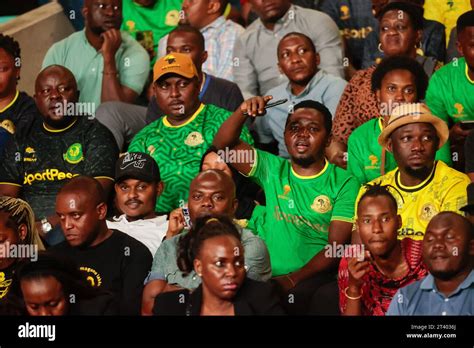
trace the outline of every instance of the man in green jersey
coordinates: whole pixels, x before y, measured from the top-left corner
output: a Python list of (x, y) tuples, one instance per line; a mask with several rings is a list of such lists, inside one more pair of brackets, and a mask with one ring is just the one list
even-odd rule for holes
[(24, 198), (31, 206), (38, 221), (36, 227), (49, 244), (55, 244), (63, 239), (55, 209), (56, 194), (65, 181), (79, 175), (89, 175), (98, 180), (108, 194), (113, 185), (115, 162), (118, 156), (118, 149), (111, 133), (95, 119), (90, 119), (83, 114), (78, 101), (79, 94), (75, 78), (71, 71), (62, 66), (52, 65), (41, 71), (36, 80), (34, 97), (39, 113), (38, 120), (33, 123), (30, 131), (23, 136), (17, 136), (7, 144), (0, 167), (0, 195)]
[[(474, 9), (465, 13), (458, 18), (457, 25), (458, 40), (457, 45), (458, 50), (463, 57), (455, 60), (442, 68), (435, 73), (430, 80), (429, 86), (427, 91), (426, 102), (433, 114), (444, 120), (450, 127), (450, 140), (455, 152), (459, 153), (460, 157), (459, 162), (462, 164), (463, 144), (470, 131), (466, 129), (462, 122), (465, 121), (474, 121), (474, 100), (473, 96), (474, 92)], [(461, 165), (457, 169), (464, 170)]]
[(148, 53), (150, 57), (151, 67), (155, 63), (159, 40), (177, 26), (180, 18), (179, 10), (180, 11), (183, 0), (123, 0), (122, 14), (123, 18), (121, 29), (126, 31), (142, 45)]
[[(342, 244), (350, 241), (355, 198), (359, 188), (358, 182), (345, 171), (328, 162), (324, 156), (324, 151), (329, 139), (332, 122), (331, 114), (325, 106), (315, 101), (306, 100), (296, 104), (286, 120), (284, 135), (285, 142), (290, 157), (290, 161), (252, 147), (238, 138), (242, 128), (248, 117), (263, 116), (266, 103), (273, 97), (253, 97), (245, 102), (222, 126), (216, 136), (214, 143), (221, 151), (221, 155), (226, 156), (225, 160), (242, 173), (250, 177), (263, 187), (266, 197), (266, 208), (256, 219), (254, 229), (266, 243), (269, 250), (274, 278), (287, 298), (287, 309), (289, 313), (296, 314), (314, 313), (337, 314), (337, 284), (335, 284), (335, 268), (338, 264), (338, 249), (344, 249)], [(254, 215), (261, 213), (260, 208)]]
[[(211, 104), (205, 105), (199, 99), (200, 84), (197, 71), (189, 55), (178, 53), (171, 53), (159, 59), (154, 68), (154, 93), (159, 107), (166, 115), (147, 126), (135, 136), (129, 147), (128, 152), (142, 152), (147, 153), (153, 157), (159, 166), (164, 186), (163, 194), (157, 199), (156, 211), (162, 213), (169, 212), (176, 208), (184, 206), (188, 197), (189, 185), (198, 172), (202, 155), (212, 143), (214, 136), (223, 122), (228, 118), (231, 112), (215, 106)], [(246, 128), (241, 132), (244, 140), (253, 143), (250, 134)]]
[[(417, 102), (424, 99), (428, 82), (426, 74), (420, 64), (412, 58), (406, 57), (390, 57), (383, 60), (377, 67), (372, 76), (372, 90), (376, 95), (380, 109), (380, 117), (371, 119), (355, 129), (349, 138), (348, 143), (347, 170), (358, 179), (360, 183), (364, 184), (396, 168), (397, 164), (393, 155), (380, 145), (377, 140), (382, 131), (386, 127), (393, 108), (400, 104)], [(451, 165), (451, 155), (449, 146), (444, 145), (441, 149), (437, 151), (436, 158)]]

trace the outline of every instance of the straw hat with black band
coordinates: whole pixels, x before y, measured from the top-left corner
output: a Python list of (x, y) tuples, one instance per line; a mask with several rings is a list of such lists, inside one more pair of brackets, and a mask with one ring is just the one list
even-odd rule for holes
[(379, 144), (386, 149), (387, 142), (391, 134), (397, 129), (407, 124), (420, 123), (428, 123), (433, 125), (436, 130), (439, 140), (438, 150), (444, 145), (448, 139), (449, 135), (449, 129), (445, 122), (441, 119), (433, 115), (427, 106), (422, 103), (411, 103), (407, 104), (402, 104), (394, 108), (387, 124), (380, 135), (378, 139)]

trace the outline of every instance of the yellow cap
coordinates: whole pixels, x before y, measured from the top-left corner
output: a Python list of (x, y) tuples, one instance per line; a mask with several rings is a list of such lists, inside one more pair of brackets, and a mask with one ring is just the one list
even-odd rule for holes
[(171, 53), (156, 61), (153, 70), (153, 82), (157, 81), (161, 77), (166, 74), (173, 73), (182, 76), (186, 78), (198, 77), (197, 71), (194, 64), (191, 59), (189, 55), (178, 53)]

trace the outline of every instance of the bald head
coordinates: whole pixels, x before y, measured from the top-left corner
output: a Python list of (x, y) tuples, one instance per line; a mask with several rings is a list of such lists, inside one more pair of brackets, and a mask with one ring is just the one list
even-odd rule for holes
[(448, 228), (450, 227), (454, 228), (458, 231), (465, 235), (467, 239), (474, 239), (474, 231), (473, 226), (469, 220), (461, 215), (454, 212), (447, 211), (443, 211), (433, 217), (427, 227), (427, 230), (432, 229)]
[(219, 170), (206, 170), (198, 174), (191, 183), (188, 202), (189, 211), (192, 222), (197, 218), (209, 215), (225, 215), (233, 219), (237, 205), (235, 184), (230, 176)]
[(60, 220), (61, 227), (67, 241), (72, 247), (87, 247), (96, 245), (105, 239), (108, 232), (106, 222), (107, 206), (104, 198), (105, 196), (102, 187), (98, 181), (90, 177), (84, 176), (78, 176), (67, 182), (60, 190), (56, 198), (56, 212)]
[(35, 81), (35, 91), (37, 94), (40, 90), (43, 80), (51, 75), (56, 75), (61, 77), (67, 80), (77, 92), (77, 83), (74, 74), (67, 68), (63, 66), (59, 65), (50, 65), (42, 70), (38, 75)]
[(105, 197), (105, 193), (100, 183), (95, 179), (91, 177), (85, 176), (77, 176), (65, 183), (59, 191), (57, 195), (68, 193), (72, 193), (76, 194), (81, 197), (95, 206), (101, 203), (106, 203)]

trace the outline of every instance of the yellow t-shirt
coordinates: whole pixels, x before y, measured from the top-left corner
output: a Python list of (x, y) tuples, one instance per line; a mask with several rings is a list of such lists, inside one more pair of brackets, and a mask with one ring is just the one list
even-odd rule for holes
[[(383, 185), (390, 185), (397, 189), (389, 188), (398, 204), (398, 212), (401, 216), (402, 220), (402, 227), (398, 232), (398, 239), (409, 237), (415, 240), (422, 240), (427, 226), (432, 217), (442, 211), (452, 211), (462, 214), (459, 209), (467, 204), (467, 186), (470, 182), (468, 176), (463, 173), (451, 168), (441, 161), (436, 161), (432, 172), (426, 180), (416, 186), (410, 187), (405, 186), (400, 183), (399, 172), (398, 168), (394, 169), (383, 176), (373, 180), (369, 183), (379, 182)], [(359, 199), (366, 190), (363, 185), (359, 191), (356, 201), (356, 210)]]
[(445, 25), (446, 31), (446, 42), (448, 45), (448, 39), (449, 39), (451, 30), (456, 27), (456, 23), (459, 16), (466, 12), (472, 10), (470, 0), (431, 0), (425, 1), (424, 8), (424, 18), (437, 21)]

